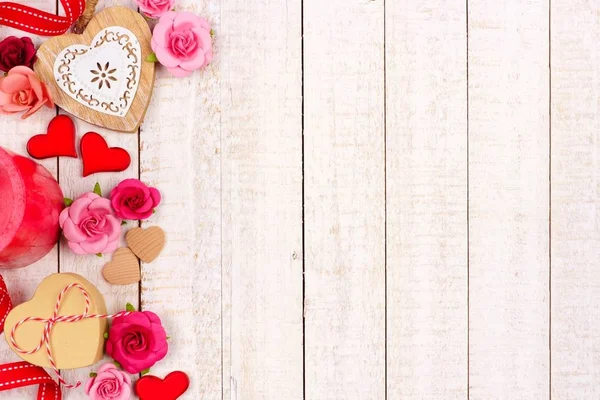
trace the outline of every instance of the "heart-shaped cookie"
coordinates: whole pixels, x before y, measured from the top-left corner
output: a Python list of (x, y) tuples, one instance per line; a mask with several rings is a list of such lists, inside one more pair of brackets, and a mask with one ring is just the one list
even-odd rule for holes
[(167, 375), (164, 380), (157, 377), (148, 375), (144, 376), (137, 381), (135, 385), (136, 392), (140, 399), (141, 400), (176, 400), (188, 390), (190, 382), (189, 377), (184, 372), (176, 371)]
[(27, 142), (27, 150), (30, 156), (37, 159), (42, 159), (61, 156), (77, 158), (75, 142), (75, 126), (71, 118), (65, 115), (59, 115), (52, 119), (48, 127), (47, 133), (34, 136)]
[[(71, 369), (89, 366), (98, 362), (103, 357), (104, 334), (107, 330), (107, 319), (94, 318), (71, 323), (61, 322), (56, 324), (52, 329), (50, 339), (53, 355), (58, 369)], [(8, 315), (5, 321), (5, 338), (10, 348), (14, 350), (10, 333), (17, 323), (27, 317), (51, 318), (59, 295), (64, 288), (73, 283), (77, 283), (85, 288), (91, 299), (89, 314), (107, 314), (104, 299), (96, 287), (79, 275), (70, 273), (57, 273), (49, 276), (42, 281), (31, 300), (15, 307)], [(30, 321), (21, 325), (16, 332), (15, 339), (18, 345), (25, 350), (35, 349), (39, 343), (44, 331), (44, 323)], [(63, 297), (58, 315), (82, 315), (85, 309), (85, 298), (79, 290), (71, 289)], [(49, 368), (51, 365), (44, 347), (33, 354), (23, 354), (16, 352), (19, 357), (28, 362), (35, 365)]]
[(159, 227), (154, 226), (146, 229), (138, 228), (134, 228), (129, 230), (126, 235), (126, 240), (127, 244), (134, 254), (144, 262), (149, 263), (156, 259), (164, 247), (165, 243), (165, 232)]
[(88, 132), (82, 137), (80, 145), (83, 167), (83, 176), (85, 177), (94, 173), (105, 172), (120, 172), (125, 170), (129, 167), (131, 160), (128, 152), (122, 148), (116, 147), (109, 148), (104, 138), (100, 135), (94, 132)]
[(146, 112), (154, 85), (155, 69), (154, 63), (145, 60), (152, 51), (150, 46), (151, 34), (148, 25), (142, 16), (133, 10), (123, 7), (110, 7), (97, 14), (90, 22), (82, 35), (68, 34), (49, 39), (41, 45), (37, 54), (38, 60), (34, 67), (37, 74), (47, 83), (57, 105), (79, 118), (96, 125), (114, 130), (130, 132), (136, 131), (141, 123)]
[(117, 285), (124, 285), (139, 282), (141, 278), (138, 259), (129, 248), (119, 248), (113, 255), (112, 261), (105, 265), (102, 271), (104, 278), (110, 283)]

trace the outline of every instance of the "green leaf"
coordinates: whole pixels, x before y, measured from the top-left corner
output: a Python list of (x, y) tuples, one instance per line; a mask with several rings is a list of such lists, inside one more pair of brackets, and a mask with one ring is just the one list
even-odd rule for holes
[(126, 311), (130, 312), (134, 312), (137, 311), (135, 307), (130, 303), (127, 303), (126, 306)]
[(89, 377), (92, 378), (96, 377), (98, 374), (94, 372), (90, 372)]
[(155, 53), (153, 52), (151, 53), (150, 53), (146, 59), (147, 63), (148, 62), (156, 63), (159, 62), (159, 61)]
[(215, 36), (215, 32), (212, 28), (210, 31), (210, 36), (213, 37)]
[(150, 368), (146, 369), (141, 371), (141, 375), (143, 376), (149, 373), (150, 372)]
[(102, 258), (103, 257), (102, 253), (96, 253), (96, 256)]
[(154, 210), (153, 208), (153, 214), (157, 213), (156, 212), (155, 208)]
[(102, 196), (102, 193), (101, 188), (99, 183), (97, 182), (94, 187), (93, 192), (99, 196)]
[(115, 360), (114, 359), (113, 363), (117, 368), (121, 368), (121, 364)]
[(172, 338), (170, 336), (166, 336), (166, 339), (169, 340)]
[(127, 221), (123, 220), (121, 223), (121, 226), (123, 226), (127, 224)]
[(73, 201), (73, 199), (68, 198), (64, 198), (64, 203), (66, 207), (68, 207), (72, 205)]
[(103, 336), (105, 338), (103, 339), (108, 339), (109, 337), (109, 336), (108, 332), (105, 332)]

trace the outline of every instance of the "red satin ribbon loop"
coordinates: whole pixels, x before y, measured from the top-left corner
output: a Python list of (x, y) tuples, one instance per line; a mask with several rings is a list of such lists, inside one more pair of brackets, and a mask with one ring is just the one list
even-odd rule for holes
[(34, 34), (44, 36), (54, 36), (66, 33), (73, 24), (83, 13), (85, 9), (85, 0), (60, 0), (66, 15), (64, 16), (59, 16), (24, 5), (10, 2), (0, 2), (0, 25), (8, 26)]

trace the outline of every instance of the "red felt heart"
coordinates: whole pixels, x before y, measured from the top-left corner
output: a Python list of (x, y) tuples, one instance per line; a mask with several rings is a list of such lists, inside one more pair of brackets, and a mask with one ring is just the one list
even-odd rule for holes
[(37, 159), (42, 159), (63, 156), (77, 158), (75, 142), (75, 126), (71, 118), (65, 115), (59, 115), (49, 122), (47, 133), (34, 136), (27, 142), (27, 150), (30, 156)]
[(109, 148), (103, 137), (97, 133), (93, 132), (88, 132), (82, 137), (80, 145), (81, 154), (83, 161), (83, 176), (85, 177), (94, 173), (103, 172), (118, 172), (126, 170), (129, 166), (131, 162), (130, 156), (126, 150), (117, 147)]
[(187, 375), (183, 372), (179, 371), (175, 371), (167, 375), (164, 380), (157, 377), (148, 375), (144, 376), (137, 381), (135, 385), (136, 392), (140, 399), (141, 400), (175, 400), (187, 391), (190, 383)]

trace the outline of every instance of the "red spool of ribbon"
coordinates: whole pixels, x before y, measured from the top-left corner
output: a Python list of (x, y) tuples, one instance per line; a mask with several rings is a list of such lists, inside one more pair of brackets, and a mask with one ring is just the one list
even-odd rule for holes
[(61, 16), (36, 9), (32, 7), (10, 2), (0, 2), (0, 25), (8, 26), (34, 34), (44, 36), (54, 36), (66, 33), (75, 22), (83, 13), (85, 9), (85, 0), (60, 0), (66, 15)]
[[(23, 361), (0, 365), (0, 392), (22, 387), (37, 385), (38, 389), (37, 400), (62, 400), (62, 393), (60, 387), (48, 374), (43, 368), (31, 364)], [(0, 331), (4, 331), (4, 324), (6, 317), (12, 308), (12, 303), (4, 280), (0, 274)]]

